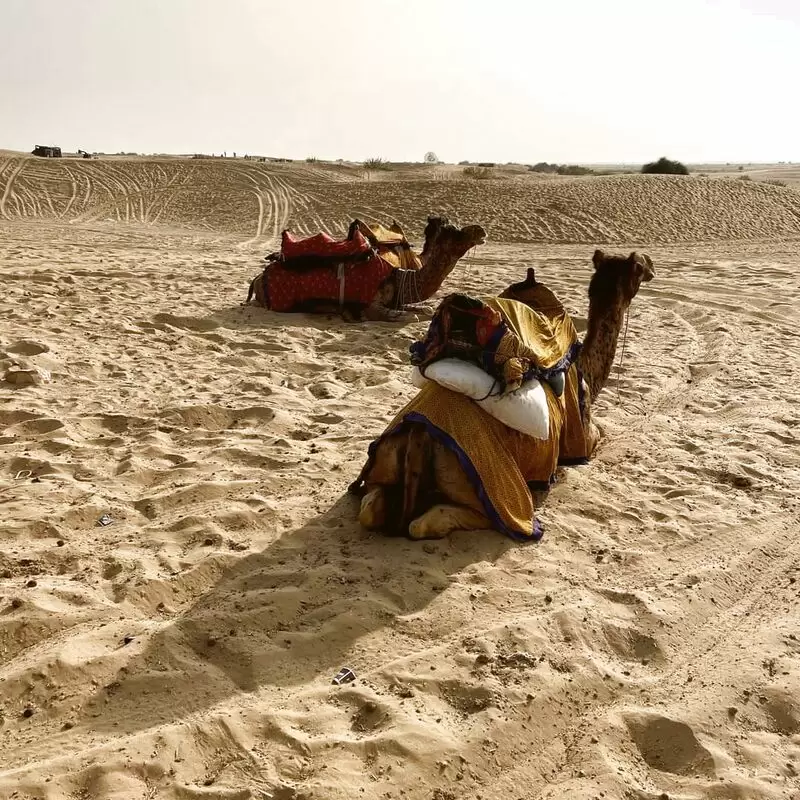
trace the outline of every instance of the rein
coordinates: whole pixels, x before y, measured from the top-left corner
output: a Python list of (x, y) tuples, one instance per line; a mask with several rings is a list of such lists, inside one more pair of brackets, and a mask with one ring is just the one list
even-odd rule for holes
[(625, 327), (624, 330), (622, 348), (621, 354), (617, 370), (617, 383), (616, 387), (617, 391), (617, 403), (621, 403), (620, 388), (620, 378), (623, 367), (625, 352), (628, 328), (629, 314), (629, 307), (626, 311)]

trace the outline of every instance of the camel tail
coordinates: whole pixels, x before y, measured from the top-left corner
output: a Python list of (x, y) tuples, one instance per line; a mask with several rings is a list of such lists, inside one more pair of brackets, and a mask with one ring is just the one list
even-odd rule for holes
[(252, 298), (255, 293), (255, 285), (258, 278), (254, 278), (250, 283), (246, 301), (246, 303), (250, 303)]

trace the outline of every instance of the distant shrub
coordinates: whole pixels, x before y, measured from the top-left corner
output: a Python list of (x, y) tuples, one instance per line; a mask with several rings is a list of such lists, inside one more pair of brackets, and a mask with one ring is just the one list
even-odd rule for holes
[(316, 157), (308, 157), (305, 159), (306, 163), (316, 163), (318, 162), (318, 158)]
[(555, 174), (573, 176), (597, 174), (592, 169), (578, 165), (566, 165), (550, 164), (546, 162), (540, 162), (536, 164), (528, 167), (529, 171), (546, 174)]
[(370, 171), (381, 170), (389, 170), (390, 168), (389, 162), (382, 158), (378, 157), (366, 159), (363, 163), (365, 169)]
[(769, 185), (781, 187), (787, 187), (788, 184), (784, 181), (779, 179), (768, 179), (763, 182)]
[(466, 160), (458, 162), (460, 166), (465, 166), (470, 164), (470, 162)]
[(663, 157), (655, 161), (644, 165), (641, 170), (641, 174), (666, 174), (689, 175), (689, 170), (685, 165), (678, 161), (671, 160)]
[(744, 181), (752, 181), (752, 177), (748, 174), (744, 174), (739, 176), (738, 175), (738, 179)]
[(555, 171), (560, 175), (568, 175), (572, 176), (581, 175), (589, 175), (594, 174), (593, 170), (589, 168), (577, 165), (559, 165)]
[(494, 175), (494, 174), (491, 168), (487, 166), (482, 166), (469, 166), (465, 167), (462, 174), (465, 178), (479, 180), (491, 179)]
[(489, 168), (493, 168), (497, 165), (496, 164), (495, 162), (478, 162), (478, 166), (480, 167)]
[(439, 159), (435, 152), (430, 151), (425, 154), (424, 162), (430, 164), (439, 164)]

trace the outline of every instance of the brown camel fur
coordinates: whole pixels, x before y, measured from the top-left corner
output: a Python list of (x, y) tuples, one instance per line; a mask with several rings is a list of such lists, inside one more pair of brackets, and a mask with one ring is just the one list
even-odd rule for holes
[[(424, 424), (414, 423), (403, 427), (399, 433), (381, 439), (371, 461), (352, 488), (355, 492), (363, 479), (364, 486), (359, 521), (367, 529), (380, 530), (417, 539), (443, 537), (455, 530), (488, 529), (494, 527), (485, 513), (485, 508), (454, 452), (432, 438)], [(605, 385), (611, 370), (625, 313), (642, 283), (654, 279), (654, 268), (649, 256), (632, 253), (628, 256), (606, 255), (599, 249), (593, 255), (594, 272), (589, 285), (588, 328), (578, 362), (587, 390), (583, 423), (588, 455), (593, 454), (600, 436), (590, 417), (591, 404)], [(501, 296), (524, 302), (534, 309), (561, 305), (553, 293), (535, 280), (532, 269), (525, 281), (510, 286)], [(527, 481), (526, 458), (531, 458), (532, 448), (558, 448), (558, 441), (534, 439), (506, 428), (505, 435), (518, 466)], [(487, 425), (498, 424), (482, 410)], [(369, 482), (372, 474), (381, 474), (381, 482)], [(440, 390), (445, 403), (448, 396), (447, 390)]]
[[(423, 249), (419, 256), (422, 267), (418, 269), (394, 269), (381, 285), (373, 301), (365, 307), (344, 309), (350, 317), (363, 317), (370, 320), (394, 320), (402, 318), (402, 310), (404, 306), (424, 301), (435, 294), (461, 258), (472, 248), (483, 243), (486, 238), (486, 231), (479, 225), (469, 225), (459, 229), (443, 217), (429, 217), (424, 233), (425, 237)], [(246, 303), (253, 298), (258, 305), (266, 306), (264, 283), (266, 271), (252, 281)], [(305, 305), (304, 310), (313, 313), (334, 313), (344, 310), (328, 301), (318, 303), (311, 301)], [(363, 223), (357, 220), (353, 224), (363, 230)]]

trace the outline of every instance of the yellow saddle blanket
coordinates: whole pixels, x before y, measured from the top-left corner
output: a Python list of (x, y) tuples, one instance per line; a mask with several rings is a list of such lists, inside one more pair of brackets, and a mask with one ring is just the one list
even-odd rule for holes
[(418, 270), (422, 265), (421, 261), (416, 253), (414, 253), (401, 227), (396, 221), (388, 228), (378, 223), (364, 224), (372, 235), (371, 242), (381, 257), (394, 268)]

